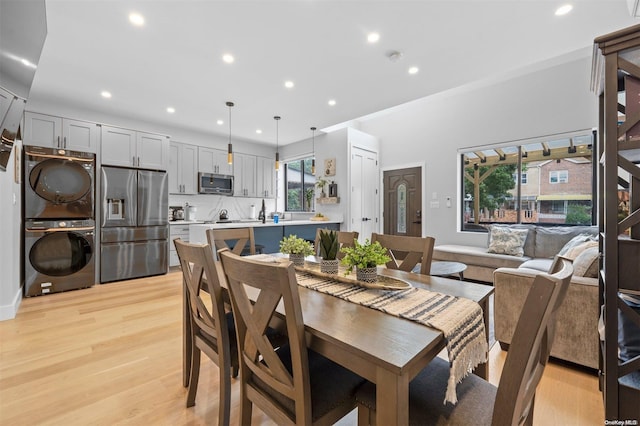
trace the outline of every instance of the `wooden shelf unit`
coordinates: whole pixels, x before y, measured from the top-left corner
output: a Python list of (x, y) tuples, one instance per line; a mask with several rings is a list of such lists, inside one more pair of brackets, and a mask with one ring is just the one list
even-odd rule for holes
[[(618, 101), (621, 95), (627, 98), (640, 95), (640, 86), (630, 79), (640, 79), (640, 24), (595, 39), (592, 75), (592, 88), (599, 97), (599, 126), (598, 157), (599, 161), (598, 180), (599, 194), (604, 194), (598, 200), (600, 236), (600, 249), (602, 256), (600, 263), (600, 303), (603, 308), (603, 318), (605, 326), (604, 340), (601, 344), (600, 383), (603, 394), (606, 421), (640, 419), (640, 355), (624, 363), (618, 360), (618, 313), (621, 309), (627, 316), (640, 325), (640, 316), (627, 306), (620, 294), (640, 295), (640, 198), (640, 145), (635, 134), (640, 128), (640, 113), (637, 105), (623, 105)], [(618, 187), (629, 188), (628, 211), (619, 214)]]

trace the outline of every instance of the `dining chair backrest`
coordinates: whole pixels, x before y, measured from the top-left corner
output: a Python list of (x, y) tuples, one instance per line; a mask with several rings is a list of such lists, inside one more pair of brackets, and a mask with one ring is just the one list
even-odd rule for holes
[(548, 360), (555, 333), (555, 327), (557, 312), (566, 295), (573, 272), (572, 261), (556, 256), (550, 275), (542, 273), (536, 276), (527, 296), (517, 324), (501, 376), (496, 396), (492, 421), (492, 425), (519, 424), (532, 424), (535, 393)]
[[(206, 232), (207, 239), (210, 246), (216, 251), (224, 248), (228, 248), (234, 253), (238, 255), (242, 255), (246, 254), (255, 255), (256, 253), (254, 233), (253, 227), (247, 227), (245, 228), (217, 229), (208, 229)], [(234, 242), (232, 246), (228, 244), (232, 241)]]
[[(234, 312), (240, 362), (240, 425), (251, 424), (252, 407), (254, 403), (278, 425), (324, 425), (333, 424), (351, 412), (356, 407), (355, 392), (364, 382), (363, 378), (321, 354), (309, 348), (306, 340), (301, 301), (293, 263), (284, 260), (280, 262), (261, 262), (245, 257), (240, 257), (226, 249), (218, 251), (226, 277)], [(286, 328), (286, 335), (276, 343), (268, 338), (269, 324), (278, 324), (277, 329)]]
[[(566, 295), (573, 272), (572, 261), (556, 257), (551, 275), (542, 272), (534, 279), (521, 312), (497, 388), (485, 380), (473, 374), (466, 377), (457, 385), (457, 404), (443, 403), (449, 383), (450, 373), (450, 363), (437, 357), (413, 378), (410, 384), (409, 409), (409, 425), (440, 424), (466, 425), (471, 424), (500, 426), (509, 425), (532, 425), (536, 388), (539, 383), (548, 360), (554, 335), (557, 312)], [(376, 387), (368, 382), (358, 390), (356, 396), (358, 403), (358, 425), (374, 424), (377, 407)]]
[[(187, 400), (187, 407), (194, 405), (198, 382), (200, 359), (200, 351), (204, 351), (219, 367), (221, 380), (220, 395), (219, 424), (229, 424), (230, 402), (230, 384), (232, 357), (232, 343), (230, 339), (224, 304), (223, 291), (219, 281), (224, 277), (216, 266), (213, 256), (213, 252), (209, 245), (185, 243), (178, 237), (174, 242), (182, 270), (184, 284), (188, 301), (187, 312), (191, 326), (191, 345), (193, 357), (190, 362), (191, 371), (189, 381), (189, 390)], [(204, 291), (210, 295), (206, 299), (202, 297)], [(237, 342), (233, 341), (233, 347)]]
[(420, 274), (428, 275), (430, 271), (435, 241), (434, 237), (419, 237), (403, 236), (373, 233), (371, 243), (378, 242), (387, 249), (387, 253), (392, 260), (386, 263), (387, 268), (401, 270), (410, 272), (414, 269), (416, 265), (420, 264)]
[[(358, 238), (359, 234), (357, 231), (333, 231), (328, 229), (324, 229), (318, 228), (316, 231), (315, 241), (314, 248), (315, 246), (316, 255), (320, 257), (320, 231), (329, 232), (337, 232), (338, 238), (339, 249), (343, 247), (354, 247), (354, 240)], [(344, 253), (339, 250), (337, 255), (337, 259), (341, 259), (344, 257)]]
[[(311, 424), (311, 402), (308, 358), (303, 319), (294, 267), (291, 262), (275, 263), (259, 262), (237, 256), (227, 250), (220, 250), (219, 254), (226, 275), (235, 316), (240, 358), (240, 376), (243, 388), (250, 400), (261, 399), (260, 408), (279, 425), (292, 422), (284, 413), (278, 400), (260, 389), (266, 385), (283, 397), (295, 402), (295, 417), (302, 424)], [(287, 336), (291, 355), (291, 373), (276, 354), (275, 349), (266, 335), (267, 327), (274, 316), (278, 305), (282, 301), (284, 307)], [(247, 288), (260, 292), (259, 298), (250, 299)]]

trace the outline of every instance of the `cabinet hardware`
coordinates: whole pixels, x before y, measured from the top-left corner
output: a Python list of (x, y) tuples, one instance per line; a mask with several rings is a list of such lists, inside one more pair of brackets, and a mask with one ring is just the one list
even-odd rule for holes
[(58, 148), (62, 148), (60, 138), (60, 136), (57, 136), (57, 146)]
[(64, 137), (63, 138), (63, 148), (65, 148), (66, 150), (67, 146), (67, 140), (66, 136)]

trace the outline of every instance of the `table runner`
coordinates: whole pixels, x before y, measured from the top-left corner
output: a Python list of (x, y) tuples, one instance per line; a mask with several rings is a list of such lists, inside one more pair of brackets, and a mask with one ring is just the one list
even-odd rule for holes
[(299, 285), (399, 317), (414, 321), (442, 331), (444, 335), (450, 364), (450, 374), (444, 402), (457, 403), (456, 385), (478, 365), (487, 361), (488, 347), (485, 331), (483, 312), (478, 303), (468, 299), (447, 295), (418, 288), (398, 291), (379, 290), (369, 289), (353, 284), (344, 283), (298, 271), (296, 273)]

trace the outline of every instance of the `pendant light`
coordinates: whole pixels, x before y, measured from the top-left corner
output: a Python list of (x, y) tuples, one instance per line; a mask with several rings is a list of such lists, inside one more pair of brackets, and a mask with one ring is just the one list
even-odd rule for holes
[(316, 127), (312, 127), (310, 128), (312, 131), (312, 146), (313, 154), (311, 170), (312, 175), (315, 175), (316, 171), (315, 160), (315, 133)]
[(278, 121), (282, 118), (279, 116), (274, 116), (274, 120), (276, 121), (276, 143), (275, 164), (275, 171), (279, 170), (279, 133), (278, 135), (279, 130), (278, 125)]
[(227, 100), (226, 105), (229, 109), (229, 120), (228, 118), (229, 126), (229, 130), (228, 151), (228, 164), (231, 165), (233, 164), (233, 149), (231, 141), (231, 109), (234, 105), (234, 103)]

